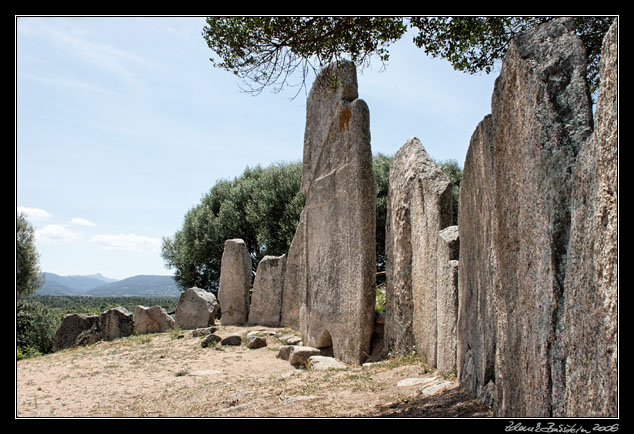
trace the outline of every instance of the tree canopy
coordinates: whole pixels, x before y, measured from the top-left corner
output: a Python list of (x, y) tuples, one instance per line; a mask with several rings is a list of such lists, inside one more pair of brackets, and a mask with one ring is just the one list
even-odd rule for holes
[[(512, 38), (518, 33), (556, 17), (507, 17), (499, 16), (477, 17), (382, 17), (360, 16), (329, 17), (284, 16), (280, 17), (208, 17), (202, 34), (215, 57), (210, 58), (213, 65), (232, 72), (242, 79), (246, 90), (257, 94), (268, 86), (279, 92), (285, 85), (305, 87), (307, 74), (321, 70), (327, 64), (344, 59), (351, 60), (360, 68), (368, 66), (373, 57), (384, 63), (389, 60), (389, 45), (400, 39), (410, 27), (414, 32), (413, 43), (428, 55), (447, 59), (456, 70), (470, 73), (491, 72), (496, 61), (502, 58)], [(591, 93), (597, 89), (602, 39), (615, 17), (575, 16), (576, 31), (586, 47), (588, 66), (587, 75)], [(299, 83), (290, 83), (289, 79), (297, 71), (302, 72)]]
[(18, 213), (16, 219), (16, 297), (18, 300), (23, 299), (34, 293), (43, 283), (40, 277), (39, 256), (35, 244), (35, 235), (34, 228), (27, 219), (26, 215), (22, 213)]
[(220, 180), (202, 198), (201, 202), (186, 213), (182, 228), (171, 237), (163, 237), (162, 256), (167, 266), (175, 269), (174, 279), (183, 289), (194, 286), (216, 292), (219, 280), (221, 261), (225, 240), (235, 238), (243, 239), (252, 257), (254, 271), (260, 259), (267, 255), (285, 255), (294, 236), (300, 213), (304, 205), (304, 197), (301, 191), (301, 162), (261, 167), (247, 168), (242, 175), (232, 180)]
[[(252, 265), (254, 273), (260, 260), (266, 255), (279, 255), (286, 254), (294, 236), (305, 201), (301, 188), (301, 162), (275, 164), (265, 168), (260, 167), (248, 168), (239, 176), (231, 180), (220, 180), (202, 197), (201, 202), (186, 213), (182, 227), (171, 237), (163, 237), (162, 256), (167, 266), (175, 270), (174, 279), (182, 289), (194, 286), (214, 292), (218, 289), (221, 261), (225, 240), (238, 237), (244, 240), (253, 260)], [(376, 203), (376, 245), (377, 271), (385, 270), (385, 230), (389, 174), (393, 158), (379, 153), (373, 157), (373, 169), (377, 194)], [(454, 218), (457, 223), (458, 189), (462, 172), (456, 161), (436, 162), (450, 178), (454, 189)]]

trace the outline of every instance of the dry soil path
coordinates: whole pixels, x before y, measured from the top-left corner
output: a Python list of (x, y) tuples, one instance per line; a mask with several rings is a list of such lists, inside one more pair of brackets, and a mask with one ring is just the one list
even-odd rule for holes
[(245, 345), (201, 348), (201, 338), (192, 336), (192, 332), (150, 334), (130, 337), (62, 351), (16, 362), (16, 417), (24, 417), (136, 417), (434, 417), (488, 417), (492, 415), (490, 409), (472, 400), (458, 388), (457, 383), (427, 372), (421, 362), (413, 358), (396, 358), (362, 367), (357, 366), (334, 370), (297, 369), (276, 356), (283, 343), (278, 339), (292, 330), (257, 327), (222, 327), (215, 333), (222, 337), (232, 334), (260, 330), (267, 339), (267, 347), (249, 350)]

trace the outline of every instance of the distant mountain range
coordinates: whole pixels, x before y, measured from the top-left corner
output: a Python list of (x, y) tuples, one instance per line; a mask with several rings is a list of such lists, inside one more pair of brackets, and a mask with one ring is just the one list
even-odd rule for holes
[(147, 275), (140, 275), (120, 280), (112, 279), (105, 277), (100, 274), (80, 276), (61, 276), (53, 273), (43, 272), (44, 282), (42, 287), (36, 291), (36, 295), (79, 296), (110, 297), (135, 296), (146, 297), (172, 297), (179, 296), (181, 291), (171, 276)]

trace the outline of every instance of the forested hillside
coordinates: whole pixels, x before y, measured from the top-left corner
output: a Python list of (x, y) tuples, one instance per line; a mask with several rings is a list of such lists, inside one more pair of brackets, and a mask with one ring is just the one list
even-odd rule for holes
[(149, 275), (139, 275), (121, 280), (109, 279), (98, 274), (87, 276), (60, 276), (53, 273), (42, 272), (43, 284), (34, 294), (39, 295), (70, 296), (122, 297), (126, 296), (135, 297), (176, 297), (180, 295), (180, 290), (171, 276)]
[(97, 287), (87, 291), (86, 295), (101, 297), (123, 297), (127, 296), (138, 297), (176, 297), (180, 295), (180, 290), (174, 280), (171, 276), (147, 275), (139, 275)]
[(31, 299), (47, 307), (54, 313), (62, 316), (69, 313), (99, 314), (108, 309), (121, 306), (132, 312), (137, 305), (150, 306), (158, 305), (163, 307), (169, 312), (174, 311), (178, 303), (178, 297), (104, 297), (35, 295)]

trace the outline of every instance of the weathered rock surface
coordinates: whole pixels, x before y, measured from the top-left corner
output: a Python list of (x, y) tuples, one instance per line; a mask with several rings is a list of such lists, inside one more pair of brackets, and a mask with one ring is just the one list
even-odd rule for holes
[(410, 378), (406, 378), (398, 381), (396, 385), (398, 387), (407, 387), (416, 386), (421, 384), (425, 382), (426, 378), (412, 377)]
[(132, 313), (123, 307), (115, 307), (117, 308), (110, 309), (104, 312), (100, 315), (100, 321), (104, 340), (111, 340), (132, 335), (134, 332), (134, 321)]
[(212, 333), (207, 335), (206, 335), (204, 339), (201, 340), (201, 347), (205, 348), (213, 345), (221, 341), (222, 339), (217, 335)]
[(242, 337), (238, 334), (233, 334), (225, 337), (220, 341), (221, 345), (230, 346), (237, 346), (241, 345), (242, 341)]
[(497, 384), (497, 416), (547, 417), (557, 412), (564, 385), (563, 348), (555, 333), (563, 316), (562, 299), (570, 221), (570, 200), (573, 172), (576, 156), (592, 130), (591, 106), (585, 78), (586, 70), (584, 45), (574, 32), (574, 20), (569, 18), (552, 21), (519, 35), (511, 43), (503, 61), (500, 75), (496, 81), (492, 99), (495, 192), (496, 196), (495, 217), (498, 229), (495, 234), (497, 257), (496, 307), (498, 312), (496, 369), (498, 378), (504, 380)]
[(246, 339), (245, 344), (247, 348), (252, 349), (256, 349), (261, 348), (267, 346), (267, 343), (266, 338), (259, 336), (248, 336)]
[[(493, 128), (491, 115), (487, 115), (478, 125), (471, 138), (464, 165), (460, 187), (459, 202), (460, 264), (458, 273), (459, 297), (459, 309), (457, 327), (457, 376), (462, 386), (481, 401), (485, 401), (486, 384), (491, 383), (490, 388), (495, 387), (496, 319), (494, 296), (496, 284), (497, 257), (494, 239), (494, 232), (496, 227), (495, 200)], [(495, 395), (487, 403), (492, 406)]]
[(412, 214), (417, 211), (411, 208), (411, 198), (413, 186), (418, 182), (418, 171), (421, 166), (417, 143), (410, 139), (394, 156), (390, 169), (389, 186), (387, 202), (386, 235), (386, 301), (384, 335), (384, 344), (386, 351), (396, 354), (408, 354), (415, 346), (413, 328), (413, 304), (412, 261), (413, 253), (411, 241), (411, 224)]
[(196, 287), (192, 287), (181, 293), (179, 301), (175, 311), (175, 320), (177, 325), (183, 329), (193, 329), (209, 327), (213, 325), (219, 306), (215, 296), (212, 293)]
[(414, 345), (420, 357), (430, 366), (435, 367), (437, 363), (437, 289), (439, 284), (437, 252), (438, 248), (438, 232), (452, 224), (452, 214), (451, 181), (431, 159), (417, 138), (410, 138), (395, 154), (390, 171), (386, 233), (386, 254), (387, 258), (386, 277), (386, 296), (385, 343), (388, 353), (409, 353)]
[(55, 350), (65, 349), (85, 343), (88, 335), (100, 331), (100, 317), (97, 315), (71, 314), (64, 315), (64, 317), (60, 326), (54, 335), (53, 344)]
[(321, 355), (321, 351), (317, 348), (312, 347), (308, 346), (291, 346), (290, 351), (288, 356), (288, 360), (291, 365), (297, 368), (306, 368), (308, 365), (310, 356), (316, 356)]
[(300, 321), (299, 314), (302, 301), (305, 300), (306, 292), (305, 245), (305, 218), (306, 212), (304, 209), (301, 213), (296, 232), (289, 248), (285, 268), (284, 283), (282, 301), (280, 325), (284, 327), (289, 327), (295, 330), (300, 330)]
[(103, 339), (103, 333), (100, 321), (97, 321), (88, 329), (81, 331), (75, 340), (74, 346), (91, 345), (97, 343)]
[(317, 355), (313, 355), (308, 358), (307, 366), (314, 370), (346, 369), (347, 365), (336, 359), (332, 357), (323, 356)]
[(222, 313), (220, 321), (222, 325), (243, 325), (247, 323), (250, 299), (249, 301), (249, 295), (251, 287), (252, 263), (247, 247), (243, 240), (239, 239), (231, 239), (226, 241), (221, 261), (221, 271), (218, 294), (218, 299)]
[(217, 331), (217, 327), (206, 327), (204, 328), (199, 328), (192, 330), (192, 337), (201, 337), (206, 336), (213, 333)]
[(171, 329), (175, 326), (175, 321), (167, 312), (163, 307), (159, 306), (146, 307), (141, 305), (135, 307), (134, 314), (134, 323), (136, 331), (141, 334), (148, 333), (158, 333), (167, 331)]
[(278, 353), (278, 357), (283, 360), (288, 360), (294, 345), (283, 345), (280, 349)]
[(302, 246), (297, 246), (298, 256), (289, 254), (288, 270), (304, 270), (288, 282), (298, 282), (296, 289), (300, 299), (299, 320), (303, 341), (308, 345), (319, 347), (332, 346), (335, 356), (347, 363), (360, 364), (368, 354), (373, 327), (375, 267), (375, 203), (376, 197), (371, 154), (368, 108), (364, 101), (357, 98), (356, 71), (352, 63), (343, 63), (337, 71), (339, 85), (333, 90), (330, 81), (323, 78), (336, 69), (330, 67), (317, 77), (308, 97), (303, 163), (302, 188), (307, 198), (303, 214), (304, 224), (300, 224), (293, 243), (300, 241)]
[(617, 50), (615, 26), (607, 33), (603, 47), (600, 85), (592, 133), (592, 117), (585, 76), (585, 54), (582, 42), (575, 36), (573, 19), (557, 19), (518, 36), (509, 47), (492, 97), (492, 114), (481, 121), (472, 138), (464, 166), (459, 205), (460, 250), (458, 342), (458, 376), (463, 387), (494, 408), (497, 417), (608, 417), (617, 415), (617, 229)]
[(564, 321), (562, 329), (566, 349), (565, 380), (566, 388), (563, 417), (618, 417), (617, 299), (618, 293), (617, 255), (618, 241), (617, 214), (618, 124), (618, 61), (617, 24), (615, 20), (603, 41), (600, 71), (600, 82), (594, 119), (594, 132), (579, 153), (575, 167), (572, 188), (571, 218), (572, 222), (564, 291)]
[(458, 310), (459, 238), (458, 226), (449, 226), (438, 233), (439, 238), (437, 254), (438, 268), (437, 277), (438, 281), (437, 292), (437, 368), (441, 373), (456, 373), (457, 324)]
[(445, 389), (454, 387), (454, 383), (450, 380), (446, 380), (436, 377), (432, 377), (430, 378), (426, 378), (421, 384), (422, 386), (420, 390), (421, 395), (432, 395), (436, 394)]
[(286, 256), (266, 256), (259, 262), (254, 280), (248, 317), (248, 325), (261, 325), (275, 327), (280, 325), (282, 309), (282, 300), (284, 285), (284, 280), (286, 261)]
[(301, 341), (301, 337), (291, 334), (286, 334), (281, 336), (280, 337), (279, 335), (278, 340), (286, 345), (298, 345)]

